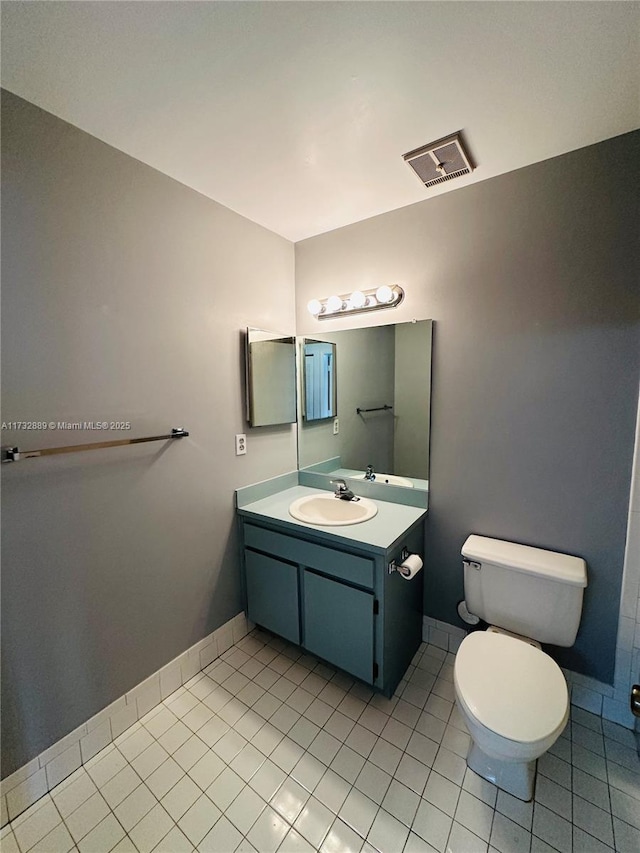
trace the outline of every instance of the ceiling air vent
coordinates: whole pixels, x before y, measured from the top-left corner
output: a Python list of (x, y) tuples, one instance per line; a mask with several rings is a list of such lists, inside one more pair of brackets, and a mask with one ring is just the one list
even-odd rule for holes
[(475, 168), (466, 149), (464, 147), (460, 130), (459, 132), (431, 143), (409, 152), (403, 155), (403, 159), (409, 164), (427, 188), (469, 173)]

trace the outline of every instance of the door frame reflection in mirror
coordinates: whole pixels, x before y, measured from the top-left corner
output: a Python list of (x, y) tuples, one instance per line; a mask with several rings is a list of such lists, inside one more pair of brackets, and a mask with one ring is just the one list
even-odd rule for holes
[(302, 399), (302, 417), (307, 422), (325, 420), (337, 417), (337, 369), (336, 364), (337, 348), (334, 343), (307, 338), (303, 338), (301, 344), (300, 362), (302, 366), (301, 377)]
[[(296, 368), (296, 337), (253, 327), (247, 327), (245, 338), (246, 412), (246, 419), (251, 427), (283, 425), (295, 423), (297, 419)], [(280, 345), (287, 345), (291, 350), (280, 349)]]
[[(340, 421), (338, 434), (333, 430), (330, 419), (316, 421), (300, 418), (298, 422), (298, 469), (328, 476), (350, 477), (361, 484), (367, 465), (373, 464), (375, 474), (376, 441), (380, 442), (381, 458), (377, 473), (402, 476), (411, 480), (413, 488), (426, 491), (428, 487), (430, 443), (431, 376), (433, 320), (425, 319), (401, 323), (379, 324), (317, 333), (317, 339), (337, 344), (336, 362), (337, 370), (336, 383)], [(426, 353), (427, 359), (421, 362), (419, 356), (412, 359), (412, 350), (402, 346), (416, 325), (425, 331), (415, 343), (419, 352)], [(297, 353), (302, 408), (304, 373), (304, 337)], [(419, 442), (414, 456), (402, 452), (412, 440)], [(361, 333), (369, 352), (357, 353), (357, 340)], [(393, 339), (385, 338), (381, 330), (394, 326)], [(340, 350), (340, 336), (351, 345), (352, 351)], [(409, 377), (410, 384), (398, 385), (399, 377)], [(377, 485), (382, 489), (392, 488), (379, 478)], [(415, 393), (423, 382), (426, 394)], [(404, 329), (403, 338), (397, 338), (397, 328)], [(400, 468), (392, 464), (395, 459), (400, 459)], [(393, 488), (409, 488), (394, 483)], [(361, 411), (370, 408), (377, 410), (372, 412)], [(366, 366), (370, 372), (364, 376)]]

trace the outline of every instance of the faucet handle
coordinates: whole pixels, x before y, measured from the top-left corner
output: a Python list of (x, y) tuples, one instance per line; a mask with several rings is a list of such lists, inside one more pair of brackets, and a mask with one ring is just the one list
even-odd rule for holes
[(344, 479), (339, 478), (337, 479), (329, 481), (335, 485), (335, 494), (338, 495), (342, 493), (347, 491), (347, 485)]

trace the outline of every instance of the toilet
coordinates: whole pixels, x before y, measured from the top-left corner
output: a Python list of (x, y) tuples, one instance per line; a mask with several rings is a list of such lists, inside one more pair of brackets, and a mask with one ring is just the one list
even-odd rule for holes
[(464, 571), (465, 609), (461, 610), (474, 621), (485, 620), (491, 627), (468, 634), (459, 646), (454, 665), (454, 686), (457, 705), (472, 738), (466, 764), (476, 773), (521, 800), (532, 800), (537, 760), (551, 747), (563, 731), (569, 715), (569, 697), (564, 675), (555, 661), (540, 648), (540, 642), (568, 647), (574, 644), (581, 617), (584, 588), (587, 584), (586, 562), (577, 557), (471, 534), (462, 548)]

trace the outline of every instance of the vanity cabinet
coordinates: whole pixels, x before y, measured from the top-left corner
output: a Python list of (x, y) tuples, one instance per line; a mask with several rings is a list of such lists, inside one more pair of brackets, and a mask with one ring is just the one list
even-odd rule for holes
[(422, 572), (408, 582), (397, 571), (389, 572), (389, 564), (400, 562), (405, 552), (422, 554), (423, 531), (422, 520), (414, 524), (387, 548), (373, 547), (318, 533), (306, 525), (295, 528), (262, 518), (246, 517), (240, 509), (248, 619), (299, 646), (308, 652), (365, 682), (389, 696), (393, 693), (421, 642), (422, 632), (423, 590)]

